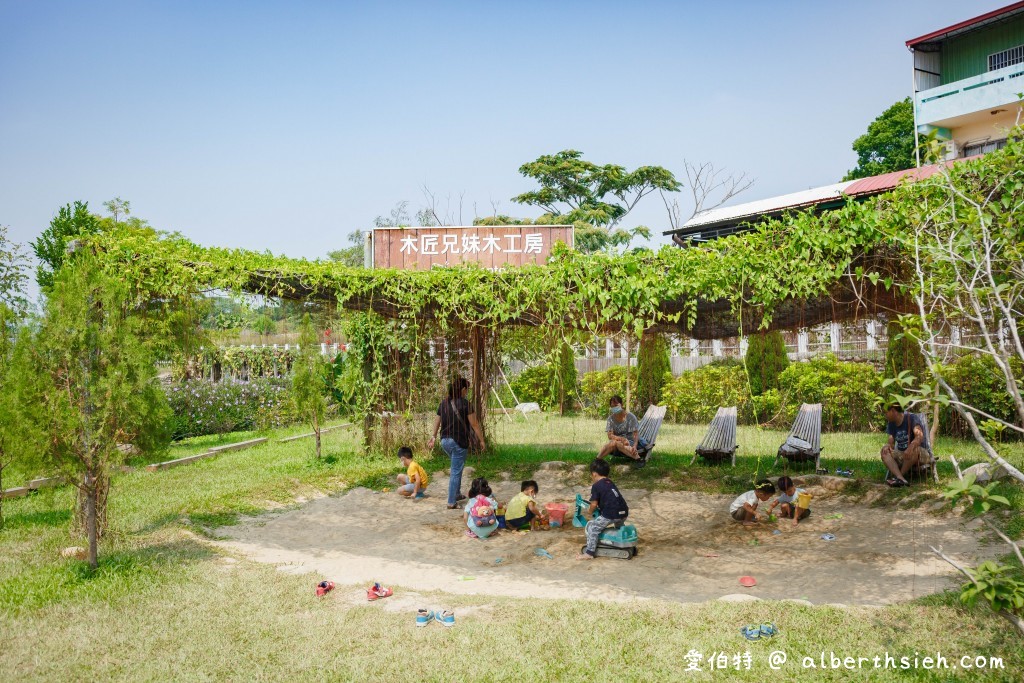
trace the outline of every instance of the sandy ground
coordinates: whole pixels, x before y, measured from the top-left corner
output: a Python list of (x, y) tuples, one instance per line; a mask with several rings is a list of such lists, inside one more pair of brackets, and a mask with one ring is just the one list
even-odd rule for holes
[[(375, 581), (412, 590), (437, 590), (458, 594), (613, 600), (654, 599), (688, 602), (746, 595), (762, 598), (807, 600), (813, 603), (886, 604), (935, 593), (960, 583), (954, 570), (929, 552), (932, 544), (968, 565), (995, 552), (980, 547), (975, 527), (958, 516), (931, 512), (940, 505), (936, 498), (921, 498), (900, 508), (874, 508), (822, 486), (836, 484), (825, 479), (808, 488), (815, 494), (811, 517), (793, 529), (790, 520), (745, 527), (732, 521), (727, 512), (732, 496), (622, 489), (640, 537), (639, 555), (630, 561), (605, 558), (583, 563), (574, 559), (584, 541), (582, 529), (572, 527), (523, 533), (500, 532), (485, 541), (465, 537), (462, 513), (445, 509), (447, 479), (438, 476), (430, 485), (428, 498), (418, 501), (400, 499), (396, 494), (356, 489), (341, 495), (316, 499), (288, 512), (266, 514), (220, 530), (224, 545), (258, 561), (275, 564), (283, 571), (310, 573), (343, 584), (369, 584)], [(543, 470), (534, 475), (541, 487), (540, 502), (572, 502), (577, 491), (589, 497), (580, 471)], [(499, 501), (505, 502), (519, 490), (517, 481), (490, 482)], [(748, 590), (737, 583), (740, 576), (753, 575), (759, 584)], [(353, 591), (352, 600), (365, 600), (365, 589)], [(537, 548), (545, 548), (555, 559), (537, 556)], [(407, 607), (404, 600), (393, 600), (395, 609)], [(827, 532), (836, 535), (834, 542), (820, 539)]]

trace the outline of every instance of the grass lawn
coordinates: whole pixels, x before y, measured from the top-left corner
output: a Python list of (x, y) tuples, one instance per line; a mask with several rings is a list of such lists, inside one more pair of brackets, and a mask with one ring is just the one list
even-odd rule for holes
[[(400, 468), (395, 458), (358, 455), (355, 430), (338, 430), (324, 435), (325, 461), (314, 462), (311, 440), (260, 446), (159, 473), (137, 471), (115, 477), (110, 502), (111, 530), (101, 545), (101, 569), (91, 575), (81, 562), (59, 558), (59, 549), (84, 542), (67, 534), (74, 494), (66, 487), (4, 502), (6, 526), (0, 533), (0, 669), (7, 680), (166, 679), (366, 680), (407, 676), (429, 680), (489, 680), (515, 673), (543, 680), (762, 680), (779, 676), (767, 666), (767, 652), (783, 649), (790, 657), (782, 672), (812, 680), (1020, 680), (1024, 669), (1024, 647), (1003, 621), (981, 608), (967, 610), (950, 594), (879, 609), (760, 603), (677, 604), (650, 601), (623, 604), (433, 595), (430, 603), (466, 614), (455, 629), (413, 628), (411, 614), (389, 611), (379, 604), (351, 605), (341, 587), (322, 601), (313, 598), (310, 576), (295, 576), (233, 556), (206, 542), (209, 529), (316, 495), (360, 485), (383, 486)], [(650, 467), (615, 475), (625, 486), (729, 492), (744, 490), (754, 470), (768, 471), (785, 433), (739, 428), (740, 456), (736, 470), (688, 464), (704, 428), (665, 424)], [(603, 421), (532, 415), (529, 421), (497, 422), (490, 433), (497, 452), (469, 463), (486, 476), (503, 471), (525, 476), (546, 459), (587, 463), (602, 439)], [(793, 661), (833, 651), (842, 656), (924, 656), (938, 649), (953, 662), (964, 654), (1003, 657), (1002, 671), (815, 671), (810, 676)], [(833, 434), (823, 436), (827, 467), (852, 467), (857, 475), (879, 480), (881, 435)], [(708, 672), (684, 673), (687, 651), (752, 655), (751, 669)], [(771, 642), (747, 643), (737, 633), (741, 624), (773, 620), (783, 633)], [(252, 436), (239, 434), (175, 444), (167, 458), (180, 457)], [(940, 440), (935, 452), (954, 455), (965, 465), (982, 459), (973, 443)], [(419, 457), (430, 471), (446, 467), (446, 457)], [(1007, 448), (1009, 459), (1024, 465), (1024, 448)], [(4, 479), (7, 487), (34, 473), (14, 473)], [(273, 434), (275, 438), (307, 431), (298, 427)], [(1024, 508), (1024, 502), (1012, 486), (1015, 508)], [(946, 479), (952, 474), (947, 459), (939, 473)]]

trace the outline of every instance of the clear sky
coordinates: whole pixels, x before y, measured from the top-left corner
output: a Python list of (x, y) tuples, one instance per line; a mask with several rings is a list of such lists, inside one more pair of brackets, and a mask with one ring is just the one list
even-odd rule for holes
[[(850, 144), (884, 108), (911, 92), (911, 57), (903, 41), (1007, 4), (1008, 0), (926, 0), (667, 2), (408, 2), (68, 2), (0, 0), (0, 221), (22, 243), (36, 237), (62, 204), (81, 198), (96, 210), (114, 195), (130, 200), (134, 214), (205, 244), (244, 247), (308, 257), (320, 257), (403, 199), (418, 208), (424, 184), (440, 196), (464, 194), (464, 221), (491, 213), (492, 199), (504, 214), (535, 216), (541, 211), (512, 204), (510, 197), (532, 187), (516, 169), (539, 155), (575, 147), (596, 163), (664, 166), (681, 175), (683, 160), (707, 161), (752, 175), (757, 183), (739, 202), (835, 182), (856, 163)], [(663, 203), (651, 195), (624, 225), (643, 223), (659, 233), (667, 227)]]

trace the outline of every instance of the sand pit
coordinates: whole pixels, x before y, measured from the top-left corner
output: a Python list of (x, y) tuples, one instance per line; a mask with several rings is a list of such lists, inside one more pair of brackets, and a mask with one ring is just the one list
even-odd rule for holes
[[(582, 530), (572, 527), (525, 533), (500, 532), (488, 540), (465, 538), (462, 512), (445, 509), (446, 478), (436, 477), (425, 500), (412, 501), (362, 488), (312, 501), (295, 510), (268, 514), (217, 531), (228, 539), (224, 544), (258, 561), (275, 564), (284, 571), (311, 572), (341, 584), (366, 584), (376, 581), (413, 590), (437, 590), (458, 594), (613, 600), (654, 599), (689, 602), (743, 594), (765, 599), (804, 599), (813, 603), (888, 604), (942, 591), (961, 583), (958, 573), (928, 551), (931, 544), (969, 565), (996, 552), (979, 546), (975, 526), (956, 515), (929, 512), (936, 499), (925, 499), (915, 508), (874, 508), (822, 487), (809, 487), (815, 494), (811, 517), (794, 529), (789, 520), (746, 527), (731, 521), (726, 511), (732, 496), (622, 489), (640, 536), (640, 555), (629, 561), (602, 558), (584, 563), (574, 559), (583, 542)], [(555, 470), (537, 472), (541, 501), (571, 502), (576, 492), (589, 494), (579, 475)], [(498, 500), (506, 501), (520, 490), (516, 481), (491, 482)], [(757, 577), (757, 587), (743, 588), (737, 581), (743, 574)], [(535, 549), (544, 547), (555, 559), (536, 556)], [(835, 534), (834, 542), (820, 539), (825, 532)], [(365, 592), (352, 598), (365, 599)]]

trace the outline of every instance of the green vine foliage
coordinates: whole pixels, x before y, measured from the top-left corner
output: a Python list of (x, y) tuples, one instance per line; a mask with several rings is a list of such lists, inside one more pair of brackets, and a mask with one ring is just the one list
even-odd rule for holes
[(647, 334), (642, 338), (638, 353), (637, 382), (637, 389), (633, 403), (637, 414), (643, 413), (649, 406), (660, 402), (663, 388), (666, 383), (671, 380), (671, 366), (669, 345), (663, 334)]
[(326, 381), (328, 377), (334, 377), (330, 372), (329, 364), (325, 362), (317, 343), (317, 334), (307, 313), (301, 325), (300, 350), (294, 366), (292, 377), (292, 392), (297, 412), (313, 428), (316, 454), (317, 458), (321, 458), (321, 430), (327, 413), (327, 395), (330, 390)]
[[(92, 242), (110, 271), (129, 284), (139, 298), (194, 296), (199, 291), (217, 289), (286, 298), (328, 297), (347, 310), (373, 307), (411, 325), (431, 320), (441, 331), (478, 325), (493, 327), (521, 323), (594, 333), (606, 329), (623, 329), (639, 339), (646, 328), (667, 323), (694, 324), (699, 300), (727, 300), (735, 311), (757, 309), (764, 323), (770, 323), (773, 309), (787, 299), (825, 295), (861, 251), (878, 243), (881, 234), (873, 227), (839, 220), (827, 230), (811, 230), (798, 221), (791, 226), (776, 222), (754, 232), (687, 249), (665, 246), (657, 253), (642, 249), (624, 254), (581, 254), (558, 244), (547, 265), (530, 265), (493, 272), (474, 265), (416, 271), (352, 268), (336, 262), (293, 259), (260, 252), (199, 246), (178, 235), (116, 229), (92, 236)], [(787, 278), (775, 276), (784, 270)]]

